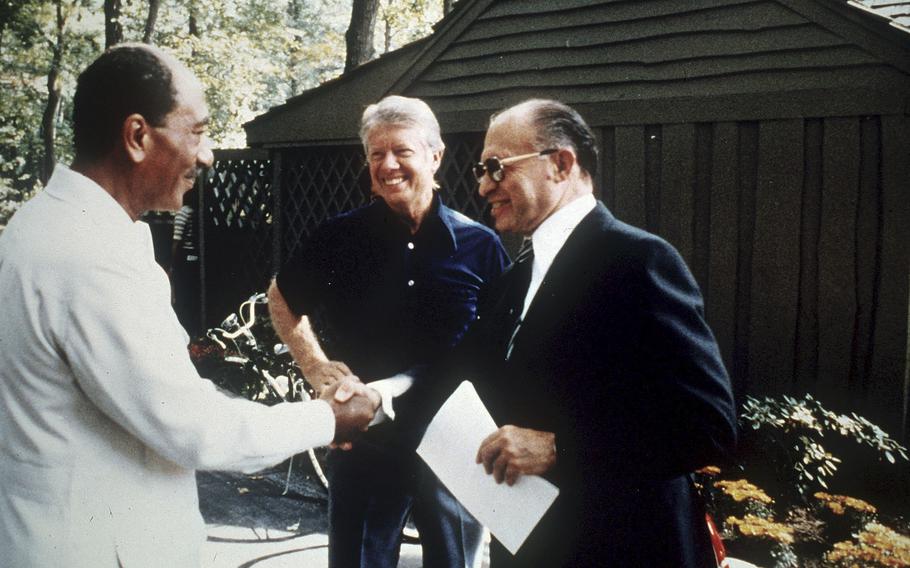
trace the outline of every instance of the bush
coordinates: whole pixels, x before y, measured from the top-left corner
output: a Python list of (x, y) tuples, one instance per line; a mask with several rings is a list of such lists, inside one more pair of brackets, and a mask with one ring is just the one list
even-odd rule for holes
[(910, 540), (905, 517), (883, 515), (875, 506), (859, 498), (830, 492), (829, 487), (843, 459), (828, 449), (832, 440), (872, 451), (882, 463), (889, 465), (908, 461), (907, 449), (866, 419), (855, 414), (841, 415), (825, 409), (820, 402), (807, 395), (802, 398), (748, 398), (740, 417), (741, 442), (737, 466), (724, 471), (712, 466), (697, 473), (696, 479), (703, 492), (708, 510), (719, 524), (729, 555), (769, 568), (786, 568), (799, 566), (876, 567), (910, 566)]

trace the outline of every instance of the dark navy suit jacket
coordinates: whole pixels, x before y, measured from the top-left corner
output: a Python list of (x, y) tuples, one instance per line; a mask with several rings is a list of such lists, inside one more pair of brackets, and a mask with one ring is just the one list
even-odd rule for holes
[[(514, 558), (498, 545), (492, 551), (492, 568), (508, 566), (548, 567), (565, 566), (670, 567), (677, 568), (710, 566), (712, 557), (702, 508), (688, 475), (695, 469), (728, 458), (736, 441), (736, 420), (731, 387), (715, 341), (704, 319), (702, 298), (695, 282), (676, 249), (657, 237), (616, 220), (601, 202), (575, 229), (555, 259), (526, 314), (508, 361), (504, 357), (513, 322), (508, 312), (514, 275), (509, 269), (489, 289), (477, 320), (444, 368), (435, 370), (445, 380), (421, 381), (414, 396), (422, 389), (435, 388), (432, 399), (440, 404), (461, 380), (471, 380), (499, 425), (511, 425), (556, 433), (557, 463), (546, 476), (560, 488), (560, 496)], [(398, 417), (425, 425), (438, 408), (438, 403), (409, 409)]]

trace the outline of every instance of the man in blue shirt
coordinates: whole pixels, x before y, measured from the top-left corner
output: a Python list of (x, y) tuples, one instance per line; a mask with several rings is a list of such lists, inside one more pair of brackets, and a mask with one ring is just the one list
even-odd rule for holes
[[(388, 417), (395, 415), (391, 399), (406, 390), (418, 368), (428, 365), (453, 347), (475, 318), (477, 302), (485, 283), (501, 273), (508, 260), (495, 232), (444, 206), (434, 190), (434, 179), (444, 148), (435, 116), (423, 101), (393, 96), (367, 108), (363, 116), (360, 135), (368, 158), (374, 202), (326, 222), (288, 261), (270, 288), (270, 305), (275, 329), (287, 344), (308, 380), (319, 388), (352, 375), (374, 387), (374, 403)], [(333, 452), (329, 458), (330, 567), (397, 567), (401, 533), (411, 507), (420, 532), (425, 566), (466, 567), (481, 565), (482, 529), (408, 448), (416, 433), (401, 431), (392, 420), (373, 426), (350, 452)], [(401, 397), (394, 404), (420, 405), (413, 397)]]

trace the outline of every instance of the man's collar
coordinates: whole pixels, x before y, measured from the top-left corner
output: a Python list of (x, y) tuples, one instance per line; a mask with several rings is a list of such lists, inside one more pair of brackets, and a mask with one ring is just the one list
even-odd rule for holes
[(592, 194), (585, 194), (562, 207), (541, 223), (531, 236), (535, 253), (535, 264), (539, 261), (545, 266), (549, 266), (572, 232), (581, 221), (596, 205), (596, 200)]
[(73, 206), (107, 223), (113, 222), (124, 227), (134, 225), (133, 220), (119, 202), (94, 180), (62, 164), (57, 164), (45, 190), (50, 195), (64, 202), (73, 204)]
[[(457, 241), (454, 227), (458, 213), (444, 206), (438, 193), (434, 191), (429, 211), (421, 224), (418, 234), (434, 233), (438, 231), (440, 235), (446, 235), (446, 240), (452, 251), (457, 249)], [(374, 201), (373, 205), (382, 216), (388, 219), (392, 219), (404, 228), (405, 225), (382, 199), (377, 197)]]
[(433, 215), (439, 218), (448, 235), (452, 250), (457, 250), (458, 246), (454, 225), (461, 214), (443, 205), (437, 192), (434, 192), (434, 210)]

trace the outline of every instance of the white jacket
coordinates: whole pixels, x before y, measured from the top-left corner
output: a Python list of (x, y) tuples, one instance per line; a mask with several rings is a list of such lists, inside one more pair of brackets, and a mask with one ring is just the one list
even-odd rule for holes
[(154, 261), (149, 228), (143, 223), (134, 223), (114, 199), (90, 179), (59, 165), (47, 187), (16, 214), (0, 238), (0, 566), (18, 568), (59, 566), (97, 568), (121, 566), (175, 567), (198, 566), (204, 526), (199, 511), (194, 469), (258, 470), (315, 446), (327, 444), (334, 437), (334, 416), (325, 401), (266, 406), (222, 395), (210, 382), (199, 377), (187, 356), (186, 335), (171, 309), (167, 275)]

